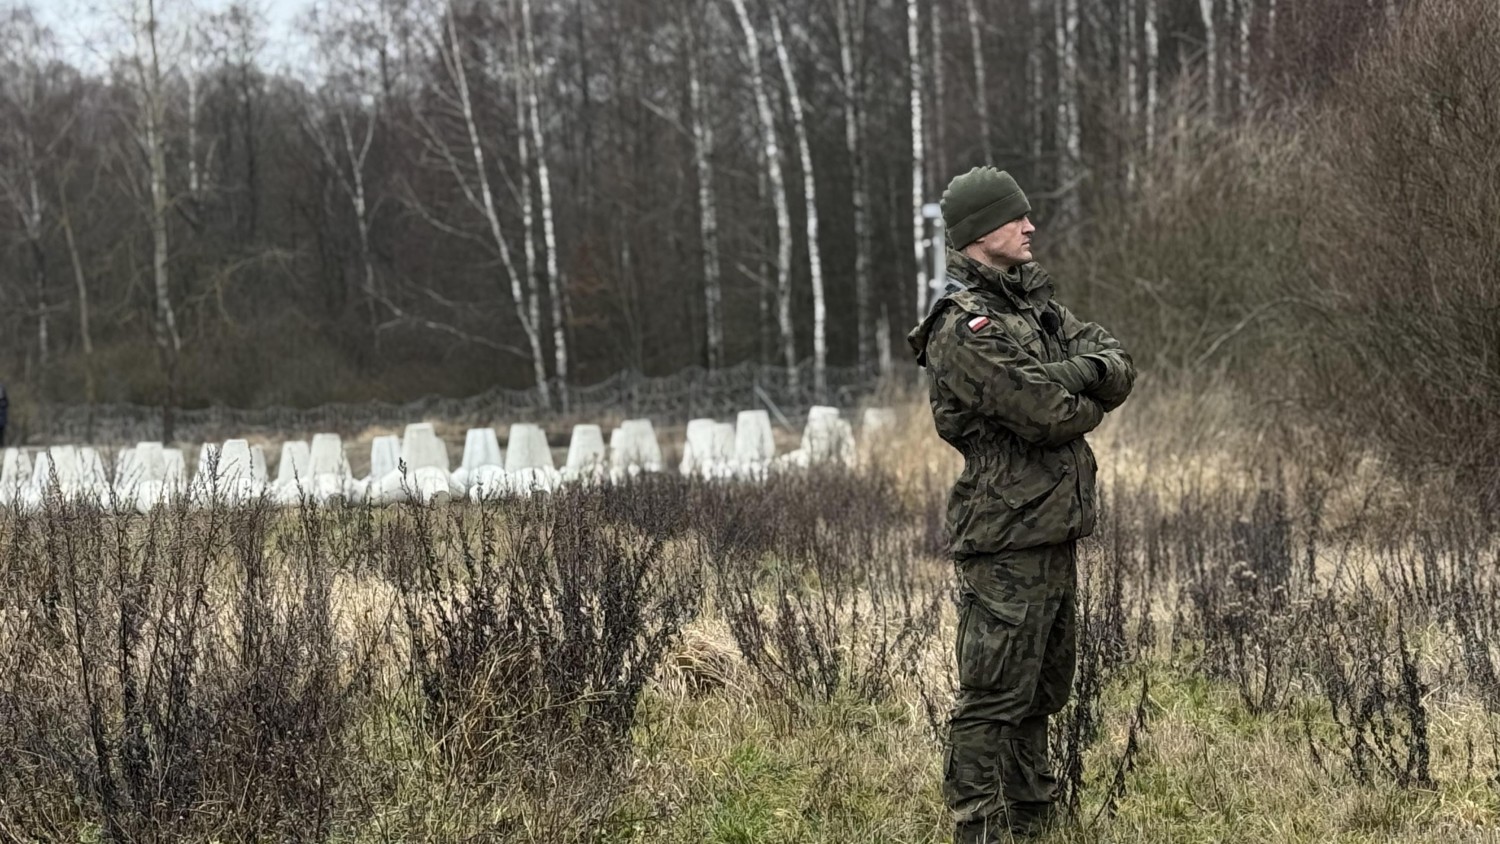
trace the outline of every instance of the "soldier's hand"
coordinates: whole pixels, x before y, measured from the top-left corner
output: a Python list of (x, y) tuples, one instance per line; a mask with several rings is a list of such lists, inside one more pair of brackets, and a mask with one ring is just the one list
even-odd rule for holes
[(1134, 373), (1117, 352), (1111, 351), (1086, 354), (1083, 359), (1090, 361), (1102, 368), (1103, 374), (1097, 383), (1088, 391), (1090, 395), (1100, 400), (1107, 409), (1123, 403), (1133, 389)]
[(1109, 351), (1109, 349), (1095, 340), (1080, 334), (1068, 342), (1067, 353), (1071, 356), (1081, 356)]
[(1072, 394), (1086, 393), (1100, 384), (1105, 374), (1103, 365), (1091, 359), (1082, 357), (1072, 357), (1062, 361), (1043, 365), (1050, 378), (1059, 383)]

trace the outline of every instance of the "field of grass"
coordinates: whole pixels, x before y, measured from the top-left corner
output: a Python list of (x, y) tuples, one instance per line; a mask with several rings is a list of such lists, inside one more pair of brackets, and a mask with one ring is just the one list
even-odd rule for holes
[[(940, 528), (944, 496), (958, 465), (915, 404), (908, 425), (867, 449), (859, 469), (781, 477), (764, 486), (711, 485), (666, 478), (481, 506), (285, 511), (257, 507), (119, 517), (58, 501), (36, 515), (0, 514), (0, 841), (936, 842), (951, 834), (938, 790), (943, 721), (952, 692), (953, 588)], [(1234, 429), (1232, 411), (1161, 406), (1096, 436), (1106, 495), (1103, 525), (1081, 548), (1081, 660), (1073, 704), (1054, 722), (1054, 754), (1072, 819), (1047, 842), (1500, 842), (1500, 580), (1491, 525), (1433, 485), (1396, 485), (1373, 460), (1286, 430), (1264, 435)], [(1198, 436), (1164, 440), (1160, 420), (1191, 411)]]

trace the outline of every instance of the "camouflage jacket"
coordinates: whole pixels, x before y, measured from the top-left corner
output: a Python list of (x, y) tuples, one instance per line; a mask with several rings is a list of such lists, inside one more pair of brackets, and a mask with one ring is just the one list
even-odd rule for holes
[(1133, 384), (1134, 368), (1118, 341), (1096, 324), (1083, 322), (1054, 300), (1051, 279), (1034, 262), (1003, 274), (950, 249), (948, 272), (952, 284), (907, 339), (927, 373), (934, 421), (939, 435), (965, 456), (965, 466), (949, 498), (947, 521), (955, 557), (1058, 544), (1091, 534), (1096, 522), (1095, 459), (1083, 436), (1099, 424), (1104, 414), (1125, 400), (1122, 394), (1104, 402), (1088, 394), (1072, 394), (1047, 367), (1087, 351), (1109, 350), (1117, 355)]

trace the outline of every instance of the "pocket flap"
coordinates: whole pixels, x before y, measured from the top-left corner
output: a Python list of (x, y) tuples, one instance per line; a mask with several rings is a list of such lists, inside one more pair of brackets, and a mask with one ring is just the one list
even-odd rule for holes
[(1044, 497), (1058, 486), (1063, 474), (1042, 463), (1033, 463), (1020, 472), (1007, 474), (1001, 481), (1000, 496), (1011, 509), (1020, 509)]

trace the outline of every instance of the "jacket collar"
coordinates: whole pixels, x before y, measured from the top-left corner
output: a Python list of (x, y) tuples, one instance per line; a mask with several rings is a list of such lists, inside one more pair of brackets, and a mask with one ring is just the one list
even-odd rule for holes
[(1052, 297), (1054, 288), (1049, 275), (1036, 263), (1032, 262), (1008, 270), (1002, 270), (985, 265), (950, 247), (947, 252), (947, 272), (966, 286), (1000, 294), (1018, 309), (1030, 310), (1043, 308)]

